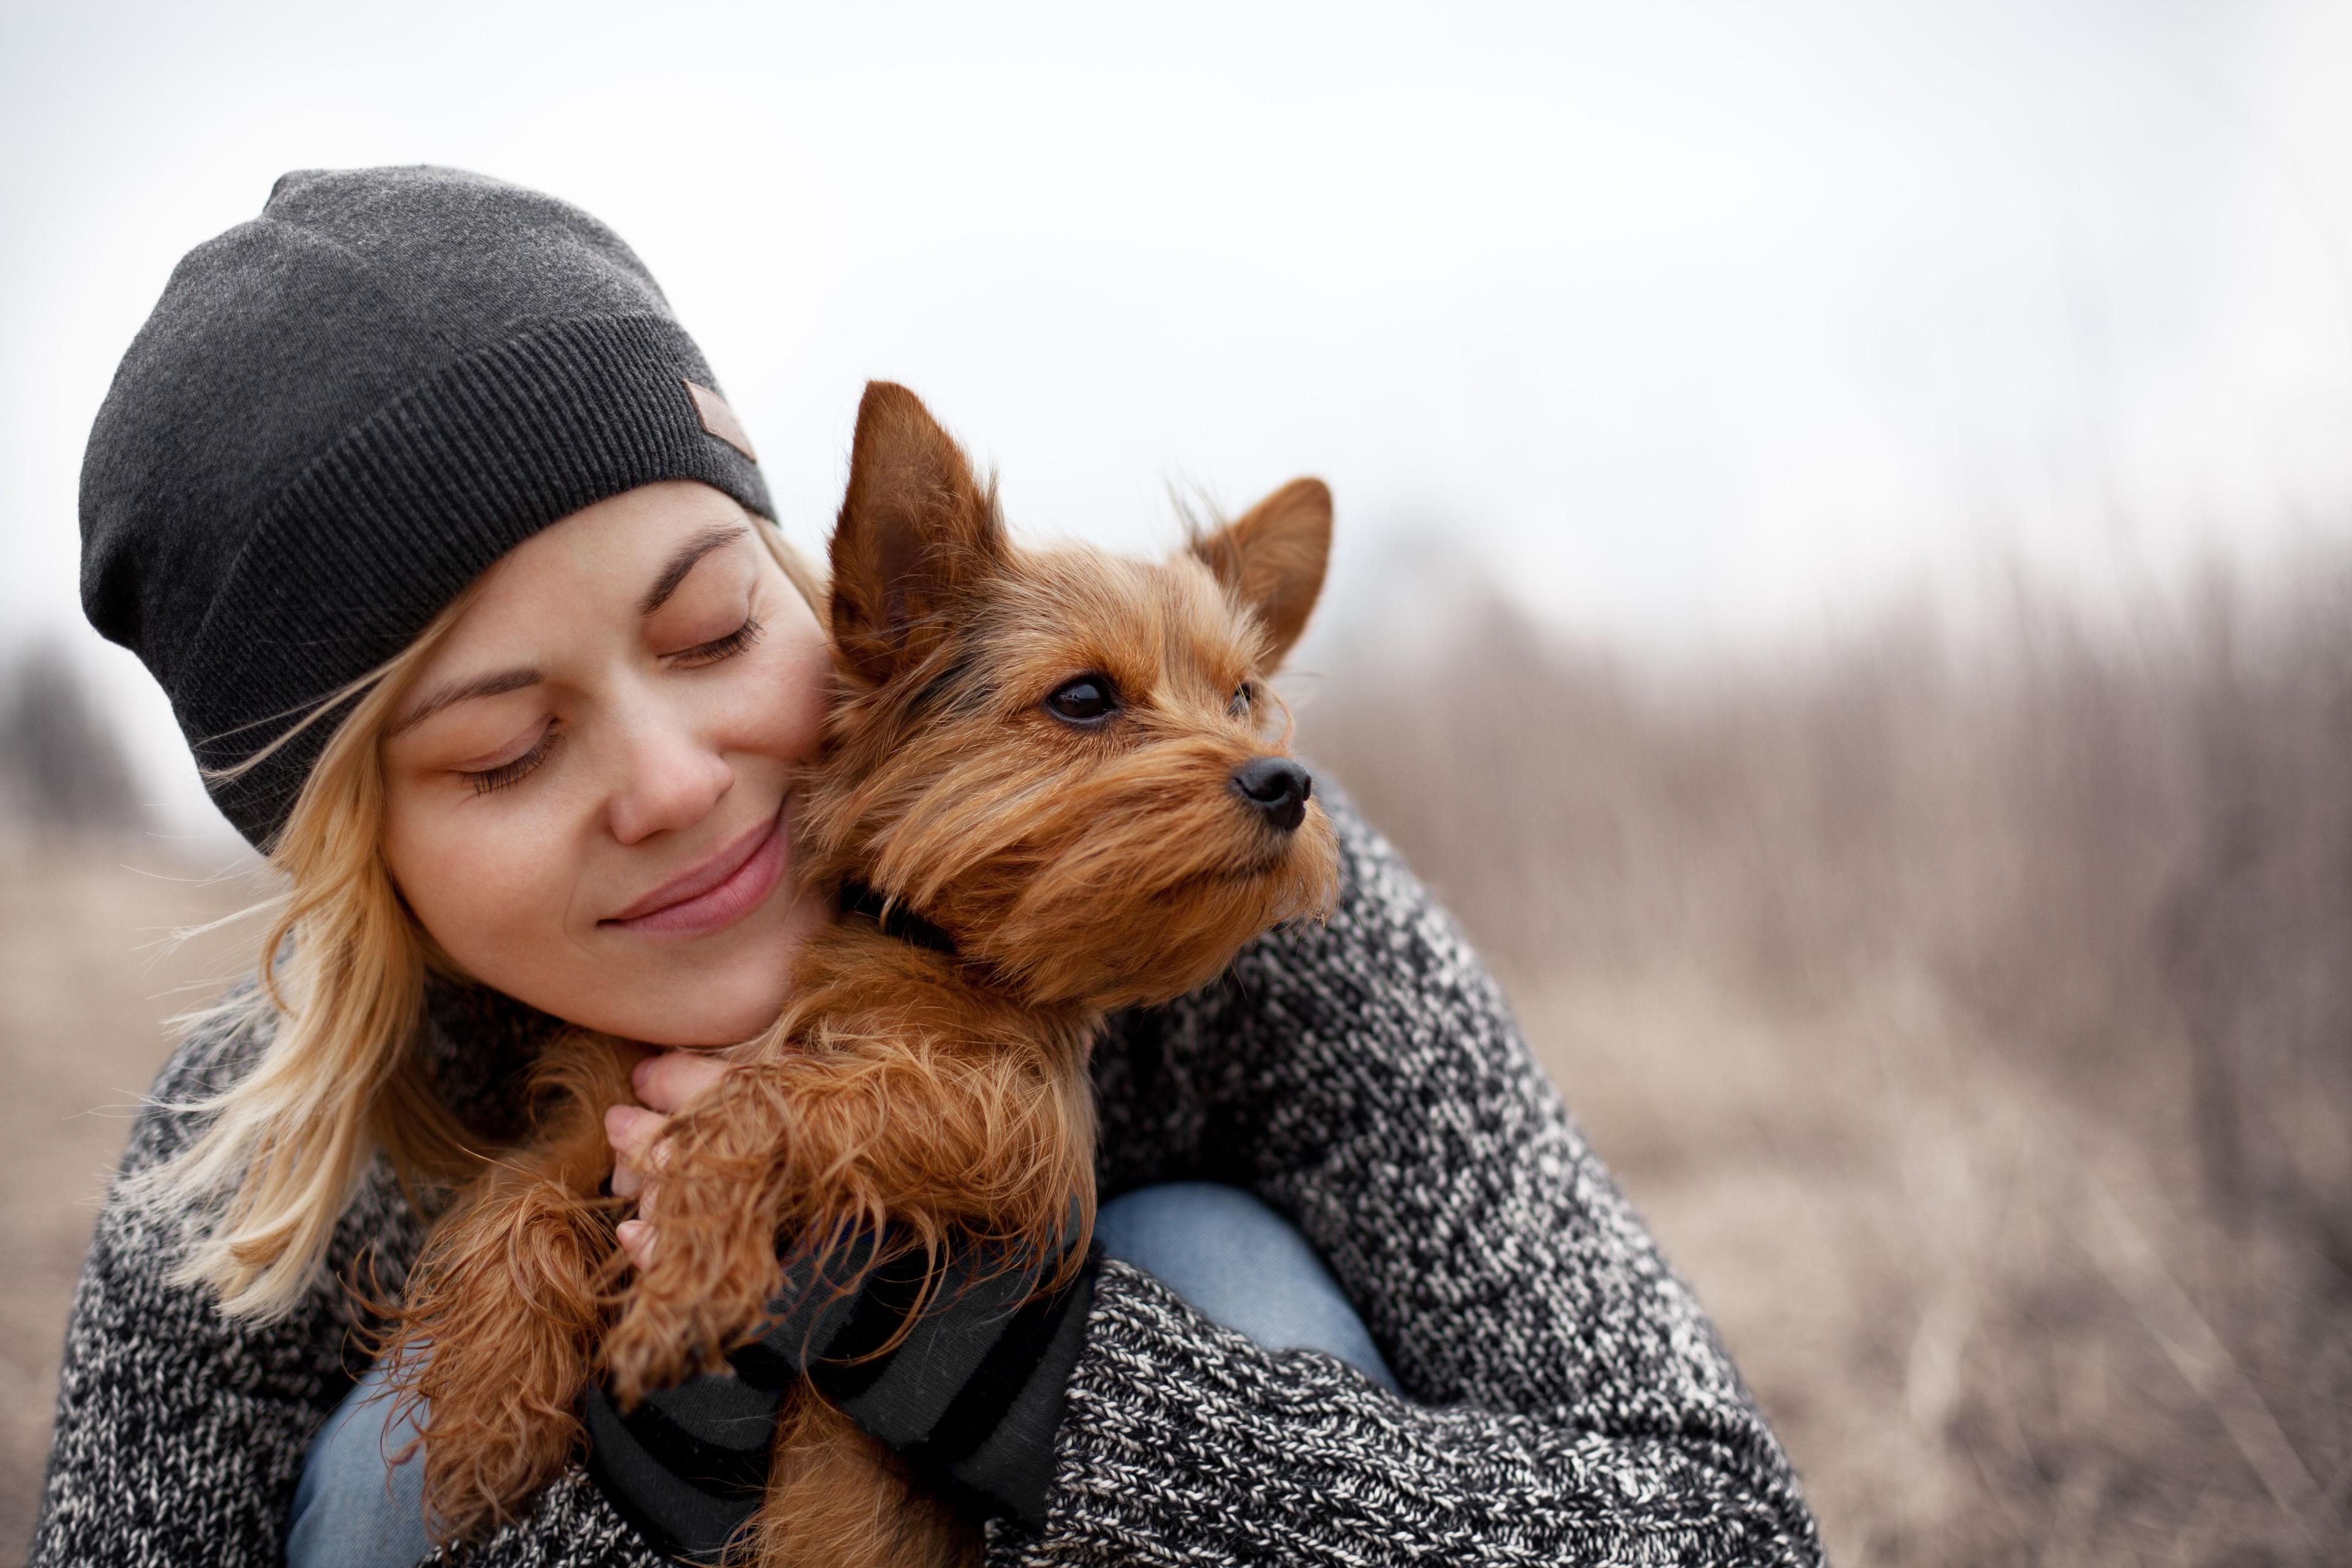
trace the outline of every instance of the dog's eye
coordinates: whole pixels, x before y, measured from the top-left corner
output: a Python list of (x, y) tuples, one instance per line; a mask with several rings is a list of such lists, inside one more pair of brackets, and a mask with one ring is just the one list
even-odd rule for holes
[(1047, 697), (1045, 707), (1056, 717), (1073, 724), (1090, 725), (1101, 721), (1115, 712), (1118, 706), (1115, 690), (1107, 678), (1090, 673), (1066, 682)]
[(1253, 683), (1244, 681), (1237, 687), (1228, 705), (1229, 716), (1239, 718), (1246, 715), (1254, 702), (1255, 691)]

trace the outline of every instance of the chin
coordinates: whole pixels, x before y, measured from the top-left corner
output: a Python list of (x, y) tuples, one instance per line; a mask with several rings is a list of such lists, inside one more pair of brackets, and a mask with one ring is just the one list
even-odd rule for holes
[(761, 1035), (780, 1017), (791, 994), (793, 964), (812, 922), (806, 912), (792, 907), (772, 921), (762, 911), (763, 931), (746, 933), (719, 962), (698, 964), (656, 962), (615, 1010), (627, 1015), (628, 1026), (608, 1030), (657, 1047), (714, 1048), (731, 1046)]
[(780, 895), (777, 903), (756, 911), (717, 941), (652, 951), (635, 942), (605, 948), (585, 973), (570, 962), (560, 977), (541, 974), (532, 985), (500, 985), (501, 989), (577, 1026), (656, 1047), (714, 1049), (735, 1045), (761, 1035), (781, 1016), (791, 994), (793, 964), (808, 936), (830, 919), (830, 905)]
[(717, 1048), (733, 1045), (759, 1035), (780, 1016), (789, 994), (790, 963), (763, 960), (751, 972), (739, 975), (701, 973), (678, 975), (671, 984), (658, 984), (627, 998), (625, 1005), (614, 1010), (625, 1016), (604, 1028), (608, 1031), (647, 1045), (667, 1047)]

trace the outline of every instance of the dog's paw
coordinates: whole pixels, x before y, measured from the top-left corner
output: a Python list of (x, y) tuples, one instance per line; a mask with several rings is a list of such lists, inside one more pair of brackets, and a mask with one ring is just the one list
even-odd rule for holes
[(672, 1386), (703, 1372), (718, 1370), (725, 1364), (719, 1342), (705, 1325), (683, 1320), (649, 1300), (634, 1299), (607, 1336), (603, 1349), (606, 1386), (625, 1409), (654, 1390)]
[(624, 1291), (619, 1314), (604, 1341), (604, 1364), (613, 1392), (625, 1403), (698, 1373), (723, 1368), (727, 1352), (756, 1336), (782, 1282), (772, 1243), (762, 1240), (772, 1226), (745, 1223), (732, 1209), (698, 1205), (682, 1183), (677, 1192), (665, 1195), (647, 1261)]

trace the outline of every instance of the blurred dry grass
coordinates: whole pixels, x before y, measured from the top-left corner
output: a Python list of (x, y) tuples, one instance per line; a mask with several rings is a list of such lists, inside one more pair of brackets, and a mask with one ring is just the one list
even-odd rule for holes
[[(1603, 1154), (1714, 1312), (1801, 1468), (1842, 1563), (2338, 1563), (2352, 1507), (2352, 573), (2311, 572), (2294, 588), (2249, 597), (2217, 581), (2189, 601), (2100, 631), (2021, 595), (2000, 636), (1958, 649), (1911, 615), (1812, 659), (1661, 674), (1549, 644), (1504, 610), (1466, 605), (1432, 653), (1339, 652), (1326, 680), (1299, 686), (1303, 737), (1454, 907), (1509, 981), (1529, 1032)], [(143, 952), (158, 930), (227, 908), (236, 891), (126, 872), (113, 849), (13, 839), (0, 848), (0, 1043), (13, 1084), (0, 1147), (10, 1279), (0, 1304), (12, 1402), (0, 1432), (0, 1559), (19, 1549), (37, 1488), (60, 1328), (97, 1192), (126, 1125), (90, 1109), (128, 1103), (159, 1061), (175, 980), (226, 970), (234, 952)]]
[(1550, 645), (1498, 605), (1466, 605), (1432, 653), (1343, 652), (1300, 704), (1306, 742), (1431, 880), (1507, 975), (1530, 1035), (1603, 1155), (1714, 1313), (1801, 1469), (1835, 1558), (1849, 1563), (2346, 1562), (2352, 1444), (2352, 573), (2331, 569), (2253, 596), (2216, 577), (2186, 600), (2101, 629), (2021, 591), (1995, 635), (1959, 649), (1914, 613), (1812, 658), (1661, 674)]

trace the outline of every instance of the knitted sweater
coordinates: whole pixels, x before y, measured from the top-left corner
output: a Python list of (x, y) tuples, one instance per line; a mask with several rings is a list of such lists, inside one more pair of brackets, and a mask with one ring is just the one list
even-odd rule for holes
[[(1339, 906), (1328, 925), (1279, 931), (1247, 949), (1223, 981), (1173, 1005), (1117, 1018), (1096, 1056), (1104, 1194), (1172, 1178), (1219, 1180), (1252, 1189), (1298, 1224), (1343, 1282), (1410, 1398), (1400, 1399), (1318, 1352), (1271, 1352), (1207, 1321), (1145, 1273), (1114, 1261), (1100, 1275), (1067, 1394), (1045, 1525), (991, 1522), (991, 1564), (1816, 1563), (1822, 1549), (1789, 1466), (1700, 1310), (1585, 1144), (1461, 934), (1373, 831), (1335, 801), (1345, 865)], [(288, 1511), (308, 1445), (362, 1365), (342, 1287), (324, 1277), (289, 1318), (266, 1326), (224, 1319), (202, 1293), (165, 1282), (173, 1227), (111, 1201), (100, 1220), (68, 1327), (37, 1566), (267, 1563), (282, 1560)], [(519, 1521), (457, 1558), (483, 1568), (658, 1567), (660, 1560), (576, 1465)], [(372, 1247), (381, 1279), (394, 1280), (421, 1241), (420, 1220), (381, 1159), (354, 1193), (330, 1258), (338, 1272)], [(156, 1083), (157, 1100), (182, 1100), (229, 1082), (251, 1062), (253, 1041), (198, 1036), (181, 1048)], [(122, 1168), (145, 1168), (184, 1142), (187, 1118), (151, 1108), (135, 1124)]]

